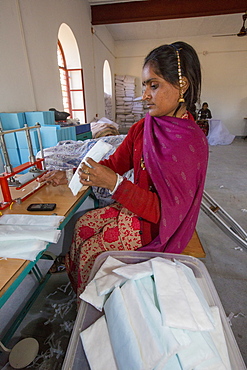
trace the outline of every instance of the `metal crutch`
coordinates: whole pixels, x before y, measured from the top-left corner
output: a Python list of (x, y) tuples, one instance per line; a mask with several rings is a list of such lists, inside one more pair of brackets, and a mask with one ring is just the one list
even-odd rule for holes
[(241, 247), (247, 251), (247, 234), (237, 222), (211, 197), (210, 198), (209, 194), (204, 190), (201, 204), (201, 208), (217, 225), (220, 229), (224, 232)]

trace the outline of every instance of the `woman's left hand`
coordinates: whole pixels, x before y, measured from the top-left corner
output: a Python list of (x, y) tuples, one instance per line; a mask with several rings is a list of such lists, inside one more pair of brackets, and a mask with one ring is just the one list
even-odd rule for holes
[(99, 164), (92, 159), (91, 158), (87, 158), (86, 160), (88, 164), (93, 167), (86, 166), (85, 162), (79, 171), (80, 182), (84, 185), (89, 186), (94, 186), (106, 188), (110, 190), (111, 191), (113, 191), (116, 184), (117, 178), (117, 176), (115, 172), (109, 168), (105, 166)]

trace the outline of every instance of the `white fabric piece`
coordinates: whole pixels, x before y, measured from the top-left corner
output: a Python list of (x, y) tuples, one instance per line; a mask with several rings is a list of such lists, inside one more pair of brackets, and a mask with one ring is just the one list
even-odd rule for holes
[(221, 120), (210, 119), (209, 122), (209, 133), (207, 137), (207, 138), (209, 145), (227, 145), (231, 144), (235, 137), (235, 135), (230, 134), (230, 133), (226, 127), (222, 122)]
[(153, 369), (155, 370), (183, 370), (181, 366), (178, 358), (177, 355), (173, 355), (164, 365), (162, 361)]
[(117, 267), (125, 265), (126, 264), (110, 256), (107, 257), (107, 258), (100, 268), (97, 272), (93, 280), (91, 280), (89, 284), (86, 287), (84, 291), (80, 296), (81, 299), (87, 302), (93, 306), (100, 311), (102, 311), (103, 305), (105, 301), (106, 297), (102, 295), (103, 296), (98, 296), (97, 290), (96, 288), (95, 279), (98, 279), (111, 273), (113, 269), (117, 268)]
[(152, 267), (151, 260), (150, 260), (136, 264), (131, 264), (123, 266), (113, 270), (113, 272), (126, 278), (127, 279), (131, 279), (136, 280), (145, 277), (153, 275), (153, 271)]
[(36, 227), (32, 226), (24, 226), (16, 225), (18, 226), (10, 225), (0, 225), (0, 242), (9, 240), (13, 241), (22, 240), (42, 240), (47, 242), (56, 243), (57, 243), (58, 240), (61, 234), (61, 230), (57, 230), (55, 229), (49, 228), (46, 226), (40, 226)]
[[(201, 330), (213, 330), (214, 327), (203, 308), (202, 304), (188, 282), (187, 278), (180, 266), (175, 263), (167, 263), (167, 260), (160, 258), (151, 259), (153, 269), (160, 309), (162, 314), (163, 324), (176, 328), (192, 330), (194, 331)], [(177, 303), (179, 296), (179, 306)]]
[(175, 338), (181, 346), (187, 346), (189, 345), (191, 341), (189, 335), (188, 337), (187, 331), (182, 329), (170, 328)]
[[(165, 357), (167, 360), (178, 348), (178, 344), (175, 340), (171, 332), (167, 334), (165, 342), (161, 341), (161, 336), (157, 335), (157, 330), (154, 325), (150, 321), (150, 316), (146, 306), (147, 302), (142, 300), (141, 294), (138, 290), (135, 281), (128, 280), (122, 287), (121, 290), (124, 301), (129, 317), (129, 319), (138, 343), (143, 363), (143, 369), (153, 369), (160, 360)], [(159, 326), (163, 330), (160, 319)]]
[(115, 288), (111, 295), (107, 300), (104, 306), (105, 313), (108, 326), (108, 329), (111, 342), (118, 369), (119, 370), (143, 370), (143, 365), (139, 348), (135, 335), (134, 335), (127, 311), (125, 307), (124, 301), (121, 292), (120, 288)]
[(27, 225), (34, 225), (45, 226), (57, 228), (64, 219), (65, 218), (64, 216), (48, 215), (39, 215), (17, 214), (10, 214), (8, 215), (6, 214), (0, 217), (0, 225)]
[(135, 280), (135, 283), (138, 289), (138, 297), (141, 302), (143, 302), (143, 312), (145, 312), (145, 316), (153, 332), (152, 336), (157, 338), (158, 341), (162, 344), (163, 348), (163, 355), (159, 362), (162, 366), (160, 368), (161, 370), (165, 363), (166, 364), (170, 357), (174, 355), (180, 347), (180, 345), (173, 334), (172, 330), (167, 326), (163, 326), (162, 321), (161, 314), (157, 306), (158, 303), (156, 293), (155, 286), (152, 277), (146, 277), (139, 280)]
[(189, 346), (179, 349), (177, 355), (181, 364), (183, 370), (188, 370), (195, 369), (201, 364), (206, 361), (211, 361), (215, 359), (215, 356), (218, 357), (212, 348), (212, 339), (210, 343), (210, 338), (205, 339), (203, 333), (198, 331), (187, 331), (189, 336), (190, 336), (191, 342)]
[[(209, 332), (210, 335), (214, 343), (220, 357), (224, 365), (227, 370), (231, 370), (231, 368), (228, 351), (226, 342), (224, 332), (222, 325), (219, 309), (217, 306), (212, 306), (214, 307), (210, 307), (214, 319), (215, 325), (215, 330)], [(206, 370), (210, 370), (212, 369), (208, 367), (208, 369), (204, 366), (204, 369), (202, 366), (201, 368)], [(212, 370), (216, 370), (217, 370), (221, 368), (216, 368)], [(206, 364), (206, 366), (209, 366), (209, 364)]]
[(84, 350), (88, 360), (91, 370), (104, 370), (108, 369), (113, 370), (117, 370), (117, 367), (112, 349), (105, 317), (104, 315), (88, 328), (79, 334), (81, 338), (83, 344)]
[(126, 282), (126, 279), (122, 277), (121, 277), (113, 272), (106, 275), (101, 277), (102, 278), (94, 279), (94, 281), (96, 286), (97, 294), (100, 296), (105, 295), (113, 291), (113, 289), (120, 286)]
[[(188, 286), (188, 290), (185, 291), (189, 293), (189, 289), (191, 288), (191, 293), (192, 291), (193, 296), (196, 295), (195, 299), (195, 303), (191, 308), (195, 315), (197, 315), (198, 320), (198, 324), (200, 327), (200, 321), (202, 318), (202, 321), (205, 314), (212, 324), (212, 330), (215, 328), (214, 323), (215, 325), (211, 310), (198, 283), (195, 277), (193, 272), (189, 267), (182, 263), (176, 260), (175, 261), (175, 262), (182, 270), (185, 273), (187, 280), (182, 278), (182, 283), (187, 285)], [(202, 322), (202, 326), (207, 325), (207, 322)]]
[(201, 362), (199, 365), (195, 366), (195, 370), (226, 370), (226, 368), (219, 354), (210, 334), (211, 333), (204, 331), (206, 332), (201, 332), (201, 334), (209, 347), (210, 347), (214, 354), (214, 355)]
[(84, 158), (83, 158), (74, 175), (69, 184), (69, 188), (70, 188), (74, 196), (76, 196), (83, 186), (80, 182), (79, 171), (80, 168), (83, 163), (85, 163), (88, 165), (86, 161), (86, 158), (92, 158), (94, 161), (99, 162), (106, 153), (111, 149), (112, 149), (112, 145), (107, 143), (102, 140), (99, 140), (88, 152)]
[(0, 257), (7, 258), (17, 258), (27, 260), (34, 261), (39, 253), (44, 250), (46, 249), (47, 243), (43, 241), (35, 240), (22, 240), (18, 241), (2, 241), (0, 244)]

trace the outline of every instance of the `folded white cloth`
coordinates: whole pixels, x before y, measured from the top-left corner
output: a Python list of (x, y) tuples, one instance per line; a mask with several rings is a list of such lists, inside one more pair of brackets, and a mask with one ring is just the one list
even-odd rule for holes
[(46, 242), (38, 240), (21, 240), (19, 241), (2, 241), (0, 244), (0, 257), (5, 258), (16, 258), (33, 261), (35, 260), (38, 254), (46, 248), (47, 244)]
[(94, 161), (99, 162), (106, 153), (111, 149), (112, 149), (112, 145), (103, 141), (104, 140), (99, 140), (88, 152), (84, 158), (82, 160), (71, 180), (69, 184), (69, 187), (74, 195), (76, 196), (83, 186), (80, 182), (79, 171), (80, 168), (83, 163), (87, 164), (86, 159), (87, 158), (92, 158)]
[(104, 295), (99, 296), (97, 290), (95, 282), (95, 280), (100, 278), (104, 276), (108, 276), (108, 274), (111, 274), (112, 270), (120, 266), (126, 265), (124, 263), (110, 256), (107, 257), (107, 258), (100, 268), (97, 272), (93, 280), (91, 280), (89, 284), (88, 284), (83, 292), (80, 296), (81, 299), (89, 303), (97, 309), (101, 311), (102, 311), (103, 306), (106, 298)]
[(106, 275), (94, 280), (96, 287), (98, 296), (99, 295), (100, 296), (105, 295), (111, 292), (112, 292), (113, 289), (120, 286), (125, 282), (126, 282), (126, 279), (112, 272), (107, 275)]
[(175, 355), (168, 359), (169, 360), (165, 363), (162, 362), (164, 361), (160, 361), (160, 363), (153, 369), (156, 370), (183, 370), (181, 366), (178, 358), (177, 355)]
[(52, 229), (46, 226), (27, 226), (15, 225), (17, 226), (11, 225), (0, 225), (0, 242), (9, 240), (13, 241), (26, 240), (26, 241), (33, 240), (42, 240), (47, 242), (56, 243), (61, 235), (61, 230)]
[[(194, 312), (194, 316), (196, 316), (198, 321), (198, 325), (202, 327), (202, 331), (208, 324), (208, 319), (212, 324), (214, 330), (215, 326), (214, 319), (211, 310), (199, 285), (192, 270), (188, 266), (178, 261), (174, 262), (181, 268), (177, 271), (181, 271), (185, 274), (187, 279), (183, 279), (184, 275), (181, 276), (182, 282), (185, 287), (187, 286), (186, 293), (188, 300), (193, 299), (194, 303), (191, 307), (192, 312)], [(206, 314), (206, 320), (204, 320)], [(210, 327), (207, 329), (210, 330)]]
[[(187, 277), (182, 268), (174, 262), (169, 261), (162, 258), (156, 258), (151, 260), (153, 268), (156, 287), (160, 309), (162, 314), (163, 324), (176, 328), (185, 329), (196, 331), (201, 330), (213, 330), (214, 326), (208, 315), (209, 307), (206, 301), (201, 302), (199, 298), (188, 281)], [(179, 296), (179, 304), (177, 303)]]
[(132, 279), (136, 280), (145, 277), (153, 275), (153, 271), (152, 267), (151, 260), (149, 260), (144, 262), (136, 264), (129, 264), (122, 267), (118, 267), (112, 271), (126, 278), (127, 279)]
[(120, 287), (116, 287), (107, 300), (104, 306), (105, 313), (108, 327), (109, 334), (113, 351), (116, 361), (118, 370), (143, 370), (143, 364), (142, 359), (137, 340), (133, 331), (131, 324), (129, 320), (129, 316), (125, 306), (123, 297), (121, 291)]
[(6, 214), (0, 217), (0, 226), (1, 224), (16, 225), (33, 225), (46, 226), (55, 228), (59, 227), (60, 223), (64, 220), (64, 216), (48, 215), (39, 215), (17, 214), (10, 214), (8, 215)]
[[(218, 355), (212, 340), (207, 332), (199, 331), (187, 331), (188, 335), (190, 336), (191, 342), (189, 346), (179, 349), (177, 355), (181, 364), (183, 370), (200, 369), (200, 365), (206, 362), (211, 361), (209, 362), (215, 361), (219, 366), (219, 357)], [(206, 367), (205, 370), (209, 370)], [(206, 336), (207, 333), (207, 338)]]
[[(115, 360), (109, 336), (107, 325), (105, 320), (105, 316), (102, 316), (92, 325), (84, 331), (80, 333), (80, 335), (83, 345), (91, 370), (103, 370), (108, 369), (113, 370), (117, 370), (117, 366)], [(103, 355), (102, 354), (102, 348), (104, 348)]]
[[(124, 301), (129, 317), (130, 322), (138, 342), (143, 363), (143, 369), (153, 369), (160, 360), (163, 359), (167, 360), (178, 350), (179, 345), (169, 328), (163, 328), (160, 314), (150, 299), (142, 299), (145, 294), (145, 285), (147, 284), (148, 291), (150, 287), (150, 278), (142, 280), (142, 284), (136, 284), (136, 281), (128, 280), (121, 288), (121, 290)], [(151, 314), (155, 310), (157, 320), (155, 320)]]
[[(158, 305), (155, 286), (153, 279), (150, 277), (146, 277), (135, 281), (135, 283), (138, 288), (138, 297), (143, 303), (143, 310), (145, 313), (146, 320), (147, 320), (152, 328), (154, 338), (157, 337), (163, 347), (163, 355), (160, 361), (163, 365), (168, 361), (171, 356), (173, 356), (180, 347), (180, 343), (173, 334), (173, 330), (167, 326), (163, 325), (160, 311)], [(190, 338), (189, 341), (190, 344)]]
[[(215, 325), (215, 330), (208, 332), (211, 337), (217, 350), (220, 357), (224, 365), (227, 370), (231, 370), (232, 369), (230, 363), (227, 346), (226, 343), (224, 331), (222, 325), (219, 309), (217, 306), (214, 306), (210, 307), (212, 315), (214, 319)], [(207, 370), (216, 370), (221, 369), (221, 365), (217, 364), (213, 366), (208, 364), (200, 365), (205, 367), (201, 367), (201, 368)]]

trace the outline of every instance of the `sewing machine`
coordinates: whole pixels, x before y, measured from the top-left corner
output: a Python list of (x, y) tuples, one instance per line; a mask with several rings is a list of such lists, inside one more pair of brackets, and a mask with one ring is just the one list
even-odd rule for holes
[[(44, 160), (43, 150), (41, 137), (40, 130), (40, 125), (37, 123), (35, 126), (29, 127), (26, 125), (22, 128), (3, 131), (1, 126), (0, 129), (0, 145), (1, 147), (5, 165), (4, 166), (5, 172), (0, 174), (0, 183), (2, 194), (3, 201), (0, 204), (0, 210), (5, 208), (9, 206), (14, 202), (20, 203), (33, 193), (44, 185), (39, 185), (29, 193), (22, 197), (12, 199), (10, 188), (14, 187), (18, 190), (22, 189), (26, 185), (35, 180), (44, 173), (46, 172)], [(26, 137), (29, 153), (29, 161), (25, 163), (13, 168), (13, 166), (11, 165), (5, 140), (4, 135), (20, 131), (25, 131)], [(32, 142), (30, 134), (30, 130), (36, 130), (41, 153), (41, 159), (36, 159), (34, 155), (33, 150)], [(23, 174), (21, 173), (28, 169), (29, 167), (29, 171)]]

